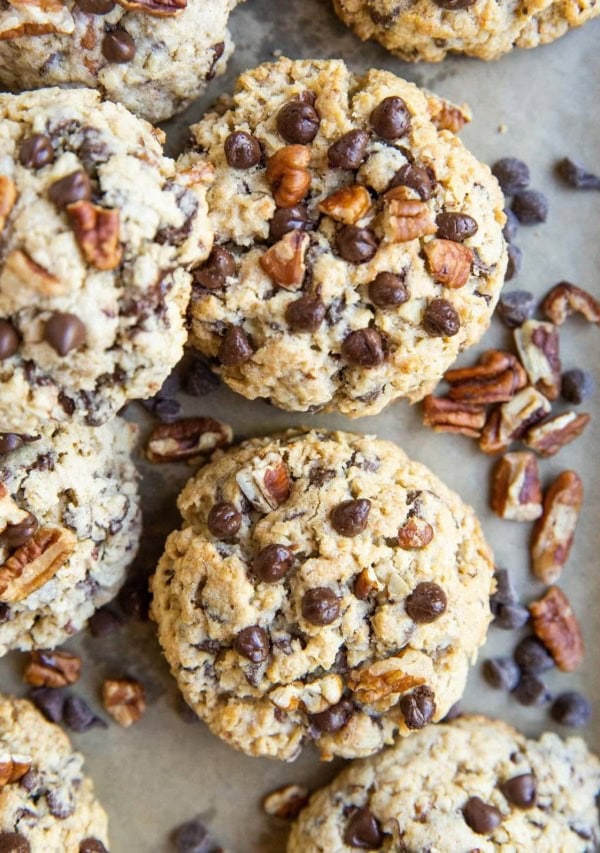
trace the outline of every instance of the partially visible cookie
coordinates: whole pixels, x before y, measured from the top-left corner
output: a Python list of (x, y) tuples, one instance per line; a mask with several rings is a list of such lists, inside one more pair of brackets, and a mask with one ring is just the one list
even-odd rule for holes
[(95, 797), (92, 781), (83, 774), (83, 755), (73, 751), (68, 738), (59, 727), (46, 721), (30, 702), (0, 695), (0, 850), (10, 853), (107, 853), (107, 816)]
[(292, 760), (306, 741), (314, 741), (323, 758), (364, 756), (443, 717), (463, 692), (468, 670), (484, 640), (490, 619), (489, 597), (493, 586), (491, 555), (473, 511), (423, 466), (410, 461), (396, 445), (370, 437), (339, 432), (294, 432), (248, 441), (201, 469), (180, 494), (178, 505), (184, 519), (183, 529), (170, 535), (153, 581), (153, 613), (163, 650), (187, 702), (218, 736), (245, 753)]
[(113, 598), (124, 581), (127, 567), (136, 553), (141, 524), (136, 472), (129, 455), (137, 432), (133, 426), (118, 418), (106, 425), (94, 429), (77, 426), (51, 426), (43, 428), (37, 436), (29, 437), (0, 433), (0, 655), (11, 649), (52, 648), (80, 630), (95, 610)]
[(544, 733), (539, 740), (530, 740), (505, 723), (480, 717), (462, 717), (451, 723), (430, 727), (370, 760), (356, 762), (342, 772), (330, 785), (315, 794), (291, 831), (287, 853), (344, 853), (358, 849), (400, 851), (407, 853), (462, 853), (504, 851), (535, 851), (539, 853), (589, 853), (598, 849), (600, 834), (596, 798), (600, 791), (600, 763), (579, 737), (563, 740), (554, 733)]

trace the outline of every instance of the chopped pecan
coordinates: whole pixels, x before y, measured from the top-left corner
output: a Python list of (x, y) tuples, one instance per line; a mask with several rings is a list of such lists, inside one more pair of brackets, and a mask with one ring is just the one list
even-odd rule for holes
[(490, 504), (493, 511), (502, 518), (515, 521), (531, 521), (540, 517), (542, 513), (542, 493), (537, 460), (533, 453), (527, 452), (515, 452), (506, 454), (498, 462), (492, 476), (492, 484)]
[(236, 476), (236, 480), (240, 489), (256, 510), (266, 513), (276, 508), (288, 499), (291, 489), (291, 483), (287, 466), (281, 457), (275, 453), (268, 453), (265, 457), (255, 459), (251, 465), (239, 471)]
[(516, 393), (527, 385), (527, 376), (521, 364), (512, 353), (496, 350), (488, 350), (482, 354), (477, 365), (471, 367), (448, 370), (443, 377), (451, 386), (448, 396), (451, 400), (483, 405), (506, 402), (512, 399)]
[(160, 424), (154, 428), (149, 438), (146, 449), (146, 455), (150, 462), (161, 463), (190, 460), (211, 455), (215, 450), (229, 446), (233, 439), (233, 431), (229, 425), (211, 418), (201, 417), (182, 419), (171, 424)]
[(371, 198), (366, 188), (357, 184), (353, 184), (334, 193), (323, 200), (319, 205), (319, 210), (337, 221), (347, 224), (355, 224), (371, 209)]
[(458, 134), (465, 124), (471, 121), (472, 115), (470, 108), (465, 104), (459, 106), (433, 95), (428, 98), (428, 107), (432, 122), (438, 130), (447, 130)]
[(448, 288), (455, 289), (463, 287), (469, 279), (474, 256), (472, 250), (464, 244), (449, 240), (436, 238), (425, 244), (423, 248), (430, 272), (436, 282)]
[(583, 499), (583, 483), (575, 471), (564, 471), (554, 481), (548, 489), (544, 498), (543, 514), (534, 528), (531, 544), (531, 564), (534, 575), (540, 580), (546, 583), (551, 583), (558, 579), (568, 559), (573, 542), (579, 514)]
[(309, 799), (309, 794), (308, 789), (300, 785), (290, 784), (274, 790), (263, 799), (263, 808), (266, 814), (270, 816), (286, 820), (294, 820), (308, 803)]
[(8, 526), (18, 525), (28, 517), (28, 512), (20, 508), (11, 495), (4, 484), (0, 482), (0, 535), (4, 532)]
[(74, 31), (74, 21), (68, 6), (61, 0), (10, 0), (10, 4), (4, 4), (0, 18), (0, 40), (3, 40), (54, 33), (69, 34)]
[(102, 701), (105, 709), (120, 726), (129, 727), (140, 719), (146, 709), (145, 692), (141, 683), (134, 679), (128, 678), (108, 679), (104, 681), (102, 688)]
[(62, 295), (68, 292), (69, 286), (58, 279), (37, 263), (27, 254), (20, 250), (14, 250), (7, 256), (2, 273), (2, 291), (8, 295), (17, 295), (28, 289), (32, 290), (41, 295), (53, 297)]
[(120, 6), (128, 11), (145, 13), (152, 16), (159, 17), (170, 17), (178, 15), (187, 7), (187, 0), (116, 0)]
[(413, 516), (407, 520), (403, 526), (398, 530), (398, 544), (402, 549), (409, 550), (417, 550), (425, 547), (433, 540), (433, 529), (429, 523), (419, 517)]
[(486, 421), (486, 411), (484, 406), (468, 404), (451, 400), (446, 397), (436, 397), (429, 395), (423, 399), (423, 424), (437, 431), (442, 432), (458, 433), (475, 438), (479, 437)]
[(43, 527), (39, 529), (27, 542), (16, 550), (0, 568), (0, 602), (15, 603), (21, 601), (50, 580), (69, 558), (75, 548), (77, 540), (72, 532), (64, 528)]
[(600, 302), (585, 290), (569, 282), (560, 282), (549, 291), (541, 305), (541, 312), (555, 325), (562, 325), (570, 314), (579, 313), (589, 322), (600, 324)]
[(569, 601), (563, 590), (558, 587), (554, 586), (548, 589), (542, 597), (529, 605), (532, 621), (533, 630), (551, 654), (560, 670), (564, 672), (571, 672), (577, 669), (583, 661), (584, 647), (580, 626)]
[(378, 580), (372, 567), (365, 567), (358, 575), (353, 586), (353, 594), (360, 600), (366, 600), (372, 593), (381, 589), (381, 585)]
[(35, 650), (30, 653), (23, 675), (25, 682), (35, 687), (47, 687), (54, 688), (63, 687), (78, 681), (81, 671), (81, 660), (78, 656), (64, 651), (54, 650)]
[(120, 218), (118, 210), (103, 208), (87, 200), (81, 200), (68, 205), (66, 209), (79, 247), (87, 263), (100, 270), (113, 270), (120, 264), (122, 257), (122, 248), (119, 242), (120, 232)]
[(485, 453), (493, 454), (503, 452), (508, 449), (512, 442), (521, 439), (531, 426), (539, 422), (550, 412), (551, 408), (547, 398), (529, 385), (518, 393), (510, 400), (492, 411), (484, 427), (479, 444), (481, 450)]
[(308, 170), (311, 154), (310, 147), (302, 145), (289, 145), (278, 150), (267, 160), (266, 173), (267, 179), (272, 188), (275, 201), (278, 207), (292, 207), (304, 199), (310, 189), (311, 181), (311, 176)]
[(11, 178), (5, 175), (0, 175), (0, 233), (4, 228), (8, 217), (15, 203), (17, 196), (16, 186)]
[(260, 264), (262, 268), (273, 281), (288, 290), (295, 290), (301, 287), (306, 271), (305, 256), (310, 240), (309, 236), (303, 231), (294, 230), (287, 233), (276, 243), (267, 250), (260, 258)]
[(555, 455), (560, 449), (574, 440), (584, 431), (591, 419), (588, 414), (569, 411), (545, 421), (529, 429), (523, 440), (526, 445), (534, 450), (543, 457), (549, 457)]
[(11, 754), (0, 750), (0, 790), (8, 784), (14, 783), (18, 781), (30, 770), (32, 763), (31, 758), (27, 756), (18, 754)]
[(393, 697), (403, 693), (425, 682), (425, 678), (415, 676), (404, 671), (401, 667), (401, 658), (387, 658), (358, 670), (348, 672), (347, 683), (359, 703), (372, 705), (381, 702), (394, 704)]
[(558, 331), (552, 324), (533, 320), (529, 320), (514, 331), (515, 342), (523, 365), (529, 377), (531, 383), (550, 400), (556, 399), (560, 391), (561, 367), (559, 352), (559, 340)]
[[(203, 186), (210, 187), (214, 181), (215, 171), (215, 167), (207, 161), (199, 160), (188, 168), (178, 170), (175, 179), (176, 183), (187, 188), (192, 188), (198, 186)], [(162, 145), (165, 140), (160, 140)]]
[(396, 187), (385, 194), (386, 203), (384, 208), (383, 225), (384, 231), (388, 239), (394, 242), (406, 242), (436, 233), (437, 228), (427, 204), (420, 200), (408, 198), (399, 198), (394, 196), (399, 192), (406, 193), (406, 187)]

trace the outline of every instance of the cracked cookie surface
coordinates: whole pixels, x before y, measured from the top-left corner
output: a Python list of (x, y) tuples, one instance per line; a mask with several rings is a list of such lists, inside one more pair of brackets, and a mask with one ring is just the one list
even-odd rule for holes
[(441, 719), (462, 694), (469, 666), (484, 641), (490, 619), (489, 598), (493, 586), (491, 554), (473, 512), (422, 465), (410, 461), (396, 445), (370, 437), (339, 432), (294, 432), (251, 440), (203, 468), (186, 486), (177, 501), (185, 526), (170, 536), (153, 580), (153, 613), (163, 650), (187, 702), (218, 736), (245, 753), (292, 760), (307, 740), (314, 740), (323, 758), (368, 756), (396, 738)]

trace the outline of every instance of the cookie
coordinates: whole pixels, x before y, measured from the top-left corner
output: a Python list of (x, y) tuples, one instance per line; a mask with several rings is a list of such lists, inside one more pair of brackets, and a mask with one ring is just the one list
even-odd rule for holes
[(94, 611), (114, 597), (125, 579), (126, 569), (136, 553), (141, 524), (136, 470), (129, 458), (137, 430), (120, 418), (94, 429), (73, 425), (47, 426), (36, 437), (0, 433), (0, 655), (11, 649), (52, 648), (82, 628)]
[(162, 155), (162, 134), (118, 105), (103, 101), (94, 91), (48, 89), (16, 96), (0, 94), (0, 230), (2, 237), (0, 264), (0, 430), (30, 433), (49, 420), (83, 422), (94, 426), (110, 418), (131, 398), (153, 396), (181, 356), (186, 335), (182, 316), (189, 298), (190, 276), (185, 267), (209, 252), (211, 239), (205, 208), (205, 170), (176, 176), (173, 162)]
[(423, 731), (370, 760), (358, 761), (343, 771), (330, 785), (315, 794), (291, 831), (287, 853), (340, 853), (357, 849), (441, 853), (461, 853), (503, 851), (537, 851), (541, 853), (592, 853), (600, 842), (596, 797), (600, 791), (600, 763), (579, 737), (563, 740), (554, 733), (544, 733), (539, 740), (530, 740), (506, 723), (470, 715)]
[(600, 9), (593, 0), (581, 0), (577, 4), (566, 0), (537, 0), (533, 3), (527, 2), (510, 3), (505, 0), (491, 4), (483, 0), (410, 0), (406, 3), (400, 3), (396, 0), (332, 0), (339, 18), (363, 40), (374, 39), (403, 60), (409, 62), (421, 60), (436, 62), (443, 60), (448, 54), (460, 53), (486, 60), (494, 60), (516, 47), (531, 48), (554, 41), (572, 28), (578, 27), (600, 14)]
[(170, 536), (153, 580), (153, 613), (163, 650), (186, 701), (220, 738), (248, 754), (292, 760), (306, 741), (315, 741), (322, 758), (367, 756), (401, 736), (441, 719), (462, 694), (469, 666), (484, 641), (490, 618), (489, 598), (492, 587), (492, 557), (472, 510), (423, 466), (413, 462), (393, 443), (350, 433), (293, 431), (277, 436), (250, 440), (200, 470), (188, 483), (177, 500), (185, 526)]
[(18, 853), (107, 853), (107, 816), (95, 797), (92, 781), (83, 774), (83, 755), (73, 751), (69, 739), (59, 727), (46, 721), (30, 702), (0, 695), (0, 850)]
[(122, 103), (134, 113), (153, 122), (164, 121), (187, 106), (204, 91), (208, 81), (223, 73), (233, 46), (227, 26), (229, 15), (239, 0), (118, 0), (67, 0), (51, 3), (10, 1), (0, 11), (0, 82), (8, 89), (15, 92), (47, 86), (80, 86), (96, 88), (107, 98)]
[(370, 71), (361, 79), (350, 72), (342, 61), (280, 60), (241, 75), (233, 97), (191, 129), (196, 147), (181, 158), (182, 169), (207, 160), (215, 169), (215, 181), (207, 196), (217, 244), (208, 260), (194, 270), (191, 343), (214, 363), (219, 374), (232, 389), (249, 398), (264, 397), (283, 409), (302, 411), (340, 411), (351, 417), (375, 414), (397, 396), (417, 400), (429, 393), (461, 350), (478, 340), (488, 325), (502, 285), (506, 263), (502, 194), (488, 167), (479, 163), (452, 132), (435, 127), (463, 124), (464, 112), (385, 71)]

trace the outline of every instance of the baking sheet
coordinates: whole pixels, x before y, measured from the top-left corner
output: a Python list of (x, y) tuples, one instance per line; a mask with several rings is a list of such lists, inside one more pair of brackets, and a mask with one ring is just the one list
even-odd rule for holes
[[(600, 243), (599, 237), (600, 193), (564, 189), (552, 176), (553, 163), (566, 153), (600, 171), (600, 115), (596, 107), (600, 75), (598, 20), (543, 49), (517, 52), (493, 64), (458, 58), (431, 66), (400, 63), (375, 44), (362, 44), (336, 20), (328, 0), (250, 0), (233, 14), (231, 24), (238, 47), (226, 76), (213, 82), (209, 94), (168, 127), (170, 154), (181, 151), (188, 124), (198, 119), (216, 96), (229, 91), (238, 72), (282, 53), (294, 57), (342, 57), (356, 71), (382, 66), (452, 99), (471, 103), (476, 119), (461, 135), (476, 155), (489, 162), (506, 155), (520, 156), (530, 164), (533, 186), (547, 192), (551, 205), (547, 224), (519, 230), (518, 242), (525, 254), (521, 276), (508, 287), (527, 288), (541, 295), (557, 282), (567, 278), (599, 295)], [(132, 623), (105, 639), (94, 639), (86, 632), (67, 646), (84, 656), (84, 678), (76, 689), (105, 718), (97, 693), (104, 677), (131, 674), (146, 685), (150, 704), (143, 720), (127, 731), (112, 723), (106, 731), (95, 729), (72, 740), (84, 753), (99, 796), (110, 816), (111, 853), (168, 853), (171, 828), (199, 814), (228, 853), (274, 853), (285, 849), (286, 825), (262, 815), (260, 797), (279, 785), (296, 781), (314, 787), (329, 780), (340, 764), (320, 764), (309, 748), (293, 765), (246, 757), (225, 746), (199, 722), (187, 723), (177, 714), (177, 691), (159, 652), (151, 624)], [(461, 436), (437, 435), (421, 426), (420, 408), (399, 402), (377, 417), (350, 422), (341, 416), (288, 415), (260, 402), (250, 403), (221, 387), (207, 398), (183, 398), (186, 416), (208, 414), (230, 422), (238, 437), (260, 434), (298, 424), (354, 429), (396, 441), (413, 457), (426, 464), (477, 509), (499, 565), (508, 568), (525, 598), (540, 590), (528, 577), (527, 541), (532, 526), (500, 521), (487, 508), (491, 460), (478, 452), (476, 444)], [(594, 702), (595, 717), (583, 735), (600, 752), (600, 685), (596, 679), (600, 588), (598, 510), (600, 502), (600, 461), (597, 454), (600, 393), (585, 409), (596, 416), (583, 438), (540, 466), (546, 483), (561, 470), (574, 467), (583, 477), (586, 496), (575, 545), (562, 581), (583, 623), (588, 651), (581, 671), (573, 675), (550, 674), (547, 684), (558, 691), (582, 688)], [(156, 466), (139, 461), (144, 477), (145, 534), (135, 571), (150, 572), (167, 533), (179, 523), (174, 498), (192, 470), (185, 465)], [(525, 709), (485, 686), (475, 668), (462, 708), (501, 716), (534, 736), (550, 725), (545, 709)], [(591, 368), (600, 384), (600, 335), (597, 328), (571, 318), (560, 334), (564, 366)], [(0, 687), (20, 695), (26, 693), (20, 677), (24, 656), (13, 653), (0, 662)], [(492, 628), (482, 657), (511, 652), (517, 635)], [(461, 359), (470, 364), (481, 349), (509, 344), (510, 336), (496, 320), (481, 344)], [(136, 405), (127, 414), (140, 422), (142, 438), (148, 434), (152, 420)]]

